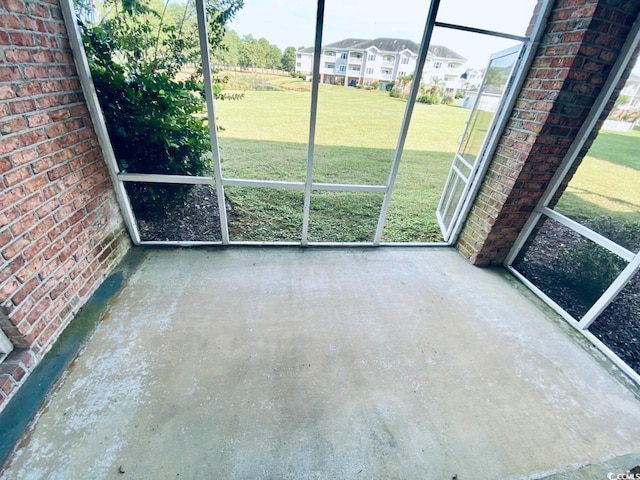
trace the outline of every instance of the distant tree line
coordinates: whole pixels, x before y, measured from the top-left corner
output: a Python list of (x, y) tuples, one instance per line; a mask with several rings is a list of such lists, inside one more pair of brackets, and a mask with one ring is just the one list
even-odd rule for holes
[(250, 69), (271, 69), (284, 70), (292, 73), (295, 70), (296, 50), (293, 46), (286, 47), (283, 53), (278, 46), (272, 44), (264, 37), (257, 39), (250, 34), (246, 35), (240, 36), (233, 30), (226, 30), (221, 47), (216, 53), (214, 57), (215, 64), (218, 66), (233, 67), (240, 67)]

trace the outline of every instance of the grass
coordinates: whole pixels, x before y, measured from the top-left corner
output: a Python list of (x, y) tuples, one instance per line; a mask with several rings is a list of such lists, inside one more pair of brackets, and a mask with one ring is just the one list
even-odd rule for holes
[[(310, 82), (284, 75), (232, 73), (229, 85), (238, 88), (267, 82), (275, 87), (270, 91), (245, 90), (242, 101), (219, 102), (216, 106), (216, 115), (225, 129), (219, 137), (225, 177), (302, 182), (305, 178), (311, 97)], [(387, 182), (406, 103), (380, 91), (368, 91), (321, 84), (319, 92), (313, 178), (314, 182), (383, 185)], [(385, 225), (382, 241), (440, 241), (441, 237), (435, 216), (435, 211), (469, 111), (457, 107), (416, 104)], [(557, 211), (576, 218), (612, 217), (627, 223), (640, 223), (640, 162), (636, 155), (640, 132), (622, 133), (602, 131), (557, 206)], [(279, 189), (234, 187), (226, 190), (235, 214), (230, 225), (232, 240), (299, 241), (302, 227), (303, 192)], [(339, 192), (314, 192), (312, 196), (309, 236), (310, 241), (372, 241), (383, 195)]]
[(640, 224), (640, 159), (638, 155), (640, 144), (640, 132), (636, 131), (625, 133), (601, 131), (568, 186), (556, 207), (559, 212), (575, 218), (588, 218), (609, 217), (623, 222)]
[[(406, 102), (389, 97), (387, 93), (320, 84), (313, 177), (314, 182), (380, 185), (387, 183)], [(242, 101), (218, 103), (215, 113), (225, 130), (219, 136), (225, 177), (302, 182), (305, 178), (310, 107), (310, 94), (302, 86), (285, 90), (273, 91), (246, 91)], [(383, 241), (441, 241), (435, 211), (461, 131), (470, 111), (450, 106), (431, 106), (418, 104), (415, 109), (385, 226)], [(227, 193), (237, 215), (230, 229), (235, 240), (299, 240), (302, 220), (301, 200), (297, 192), (269, 189), (228, 188)], [(383, 195), (339, 192), (314, 192), (312, 197), (309, 236), (310, 241), (372, 241)], [(280, 82), (310, 86), (308, 81), (279, 78)]]

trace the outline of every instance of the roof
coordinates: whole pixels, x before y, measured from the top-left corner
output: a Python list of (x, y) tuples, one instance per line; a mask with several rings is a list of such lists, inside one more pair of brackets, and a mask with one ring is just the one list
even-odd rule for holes
[(336, 48), (340, 49), (353, 48), (361, 48), (355, 46), (359, 44), (368, 40), (364, 39), (352, 38), (348, 38), (343, 40), (325, 45), (323, 48)]
[[(369, 48), (374, 47), (383, 53), (387, 52), (392, 53), (399, 53), (403, 51), (408, 50), (417, 55), (420, 47), (420, 45), (408, 39), (402, 39), (381, 37), (372, 40), (355, 38), (347, 38), (339, 41), (324, 45), (322, 49), (342, 49), (365, 50)], [(454, 51), (445, 46), (437, 45), (430, 45), (429, 52), (433, 57), (459, 60), (464, 62), (466, 59)], [(315, 47), (309, 47), (299, 51), (305, 53), (313, 53)]]

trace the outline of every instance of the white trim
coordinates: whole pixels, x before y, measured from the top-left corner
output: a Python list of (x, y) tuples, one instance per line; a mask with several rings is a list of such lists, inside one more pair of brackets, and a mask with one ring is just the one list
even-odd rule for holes
[(204, 5), (204, 0), (196, 0), (196, 8), (201, 57), (206, 99), (209, 131), (214, 167), (214, 171), (220, 228), (223, 244), (229, 244), (229, 239), (228, 224), (224, 191), (222, 183), (222, 171), (219, 148), (217, 133), (217, 128), (214, 105), (214, 96), (211, 69), (205, 6)]
[(11, 353), (14, 347), (12, 343), (4, 333), (1, 329), (0, 332), (0, 363)]

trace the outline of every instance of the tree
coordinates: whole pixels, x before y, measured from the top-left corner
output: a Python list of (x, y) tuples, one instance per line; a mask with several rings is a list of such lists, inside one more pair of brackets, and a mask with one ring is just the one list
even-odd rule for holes
[(215, 58), (218, 64), (222, 64), (228, 66), (238, 66), (240, 63), (240, 55), (242, 43), (238, 34), (232, 30), (227, 30), (224, 37), (223, 44), (216, 54)]
[(503, 70), (499, 67), (493, 66), (486, 72), (485, 85), (488, 85), (496, 87), (500, 87), (505, 83), (506, 79), (503, 74)]
[(282, 53), (279, 48), (275, 45), (268, 45), (266, 53), (266, 64), (267, 68), (274, 69), (282, 69)]
[(291, 46), (286, 47), (282, 56), (281, 62), (283, 70), (290, 72), (294, 72), (296, 63), (296, 49)]

